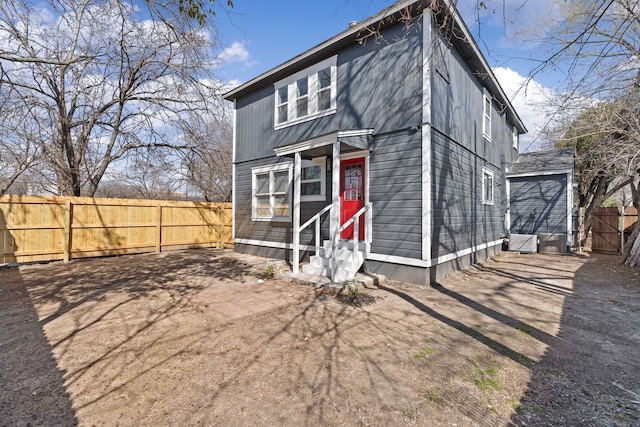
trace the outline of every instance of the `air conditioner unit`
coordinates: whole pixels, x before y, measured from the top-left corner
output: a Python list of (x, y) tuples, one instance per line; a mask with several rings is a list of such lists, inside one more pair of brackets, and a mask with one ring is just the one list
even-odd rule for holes
[(515, 234), (511, 234), (509, 237), (509, 250), (524, 253), (537, 253), (537, 247), (538, 239), (537, 235)]
[(567, 251), (566, 235), (564, 234), (540, 233), (538, 237), (539, 237), (539, 253), (566, 253)]

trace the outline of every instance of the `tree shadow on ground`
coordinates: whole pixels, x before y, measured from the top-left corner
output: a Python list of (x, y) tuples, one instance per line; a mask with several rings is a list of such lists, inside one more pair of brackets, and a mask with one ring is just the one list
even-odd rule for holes
[(640, 298), (640, 271), (620, 265), (618, 257), (596, 254), (591, 254), (590, 258), (576, 271), (573, 281), (573, 293), (567, 296), (564, 303), (559, 335), (551, 342), (542, 360), (534, 367), (527, 393), (521, 401), (520, 410), (511, 420), (518, 425), (557, 426), (571, 425), (594, 426), (637, 426), (640, 422), (640, 360), (637, 355), (640, 344), (640, 315)]
[(19, 268), (0, 268), (3, 280), (0, 290), (0, 365), (0, 425), (31, 425), (74, 426), (78, 424), (69, 396), (63, 385), (63, 372), (58, 368), (36, 312), (25, 289)]

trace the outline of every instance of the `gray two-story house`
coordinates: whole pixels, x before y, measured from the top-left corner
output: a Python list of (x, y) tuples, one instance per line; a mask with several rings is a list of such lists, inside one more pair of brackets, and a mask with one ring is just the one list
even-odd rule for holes
[(423, 285), (452, 271), (482, 260), (500, 251), (506, 232), (507, 195), (505, 172), (518, 154), (518, 135), (527, 131), (450, 0), (402, 1), (363, 22), (351, 24), (345, 31), (226, 93), (224, 98), (234, 102), (233, 210), (235, 251), (290, 260), (294, 274), (302, 267), (305, 272), (326, 275), (336, 282), (349, 280), (359, 268)]

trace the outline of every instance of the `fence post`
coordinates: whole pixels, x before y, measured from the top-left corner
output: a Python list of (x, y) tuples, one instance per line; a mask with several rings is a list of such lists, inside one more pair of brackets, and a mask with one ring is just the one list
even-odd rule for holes
[(579, 254), (582, 254), (583, 250), (582, 245), (583, 236), (584, 228), (583, 230), (584, 224), (584, 209), (583, 207), (579, 207), (578, 214), (578, 248)]
[(224, 249), (224, 237), (223, 239), (224, 233), (223, 220), (225, 217), (226, 213), (224, 209), (224, 208), (219, 205), (217, 205), (217, 210), (216, 208), (217, 213), (218, 227), (218, 248), (220, 249)]
[(621, 253), (624, 253), (625, 239), (624, 235), (625, 231), (625, 208), (624, 204), (622, 204), (621, 213), (621, 222), (620, 220), (621, 228), (620, 226), (621, 234), (620, 232), (621, 238)]
[(68, 263), (71, 259), (72, 243), (72, 236), (73, 228), (72, 230), (73, 216), (73, 205), (70, 199), (65, 202), (64, 242), (64, 250), (63, 261)]
[(161, 202), (157, 202), (156, 209), (156, 252), (161, 252), (162, 246), (161, 242), (162, 234), (162, 204)]

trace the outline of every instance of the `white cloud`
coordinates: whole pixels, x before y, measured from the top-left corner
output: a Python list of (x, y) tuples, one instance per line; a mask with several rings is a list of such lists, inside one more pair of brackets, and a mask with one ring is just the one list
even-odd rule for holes
[(222, 63), (242, 62), (247, 65), (250, 65), (249, 58), (250, 56), (248, 51), (245, 46), (243, 42), (234, 41), (231, 45), (225, 48), (221, 53), (218, 58)]
[(552, 118), (555, 110), (551, 101), (557, 94), (553, 89), (544, 86), (534, 80), (528, 78), (509, 68), (497, 67), (493, 71), (497, 79), (520, 117), (528, 129), (528, 133), (520, 136), (520, 151), (536, 151), (545, 148), (546, 140), (541, 133)]
[(554, 27), (562, 17), (558, 0), (485, 0), (481, 2), (474, 0), (459, 0), (456, 6), (475, 39), (479, 37), (488, 43), (498, 45), (504, 48), (525, 48), (529, 49), (541, 43), (541, 37), (546, 29)]

